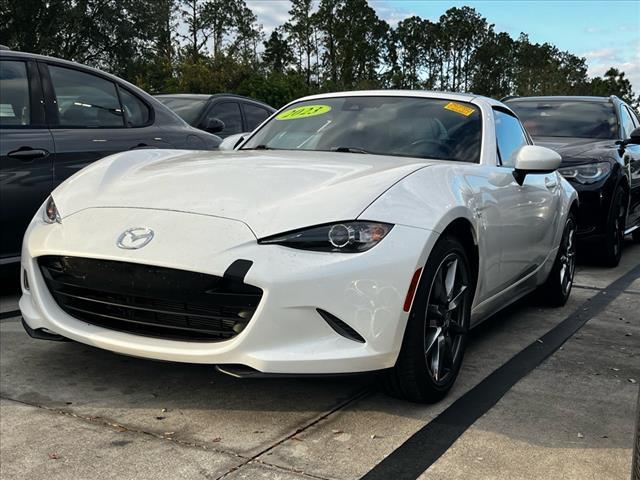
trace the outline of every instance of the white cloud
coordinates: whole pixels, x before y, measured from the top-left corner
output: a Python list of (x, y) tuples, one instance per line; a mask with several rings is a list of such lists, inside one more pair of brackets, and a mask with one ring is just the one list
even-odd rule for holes
[(613, 48), (603, 48), (583, 53), (581, 55), (586, 58), (588, 62), (594, 61), (596, 62), (605, 60), (610, 61), (620, 61), (617, 50)]
[(608, 30), (598, 26), (589, 26), (584, 29), (585, 32), (591, 34), (595, 34), (606, 33)]
[(387, 0), (369, 0), (369, 4), (376, 12), (381, 19), (387, 21), (391, 26), (395, 28), (399, 22), (414, 15), (414, 13), (404, 10), (399, 10), (397, 3), (393, 5)]
[(623, 72), (630, 81), (637, 94), (640, 87), (640, 42), (635, 42), (631, 47), (631, 55), (623, 55), (618, 48), (603, 48), (583, 53), (581, 56), (585, 57), (587, 62), (589, 76), (602, 76), (609, 68), (614, 67)]
[(291, 4), (289, 0), (247, 0), (246, 4), (258, 18), (258, 23), (262, 24), (264, 32), (268, 36), (276, 28), (288, 21), (289, 17), (288, 13), (291, 7)]

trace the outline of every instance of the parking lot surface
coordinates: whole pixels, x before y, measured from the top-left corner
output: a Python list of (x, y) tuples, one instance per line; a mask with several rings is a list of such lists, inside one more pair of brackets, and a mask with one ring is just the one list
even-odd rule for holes
[[(526, 298), (489, 320), (473, 332), (460, 377), (450, 394), (437, 405), (417, 405), (393, 399), (377, 392), (375, 375), (309, 379), (236, 379), (217, 373), (209, 366), (166, 363), (121, 356), (80, 344), (32, 340), (21, 327), (19, 314), (11, 314), (17, 307), (17, 294), (2, 297), (0, 328), (0, 478), (5, 479), (247, 479), (354, 479), (358, 478), (485, 479), (629, 479), (631, 471), (631, 457), (640, 375), (640, 245), (628, 244), (621, 265), (614, 270), (580, 264), (571, 298), (563, 309), (542, 308), (534, 297)], [(544, 335), (569, 317), (585, 323), (543, 362), (524, 370), (518, 381), (476, 420), (464, 425), (438, 455), (428, 452), (444, 438), (430, 432), (449, 432), (442, 419), (463, 400), (473, 405), (483, 380), (529, 346), (547, 341)], [(419, 438), (425, 455), (406, 441)]]

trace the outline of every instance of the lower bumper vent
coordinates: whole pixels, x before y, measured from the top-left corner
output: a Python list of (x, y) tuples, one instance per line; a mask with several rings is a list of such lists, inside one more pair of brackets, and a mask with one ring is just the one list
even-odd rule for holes
[(322, 318), (327, 322), (332, 329), (342, 336), (351, 340), (361, 343), (365, 343), (365, 339), (354, 329), (334, 315), (321, 309), (317, 309), (317, 311)]

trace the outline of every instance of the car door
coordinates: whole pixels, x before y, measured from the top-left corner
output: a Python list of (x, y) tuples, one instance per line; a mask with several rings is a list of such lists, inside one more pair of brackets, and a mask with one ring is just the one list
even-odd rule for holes
[(23, 234), (28, 224), (40, 206), (46, 199), (52, 188), (55, 151), (52, 136), (46, 125), (41, 87), (36, 62), (18, 57), (8, 57), (0, 61), (0, 222), (2, 226), (0, 230), (0, 264), (10, 263), (19, 260)]
[(49, 63), (39, 63), (47, 98), (47, 111), (51, 119), (50, 126), (56, 148), (56, 155), (54, 173), (54, 187), (87, 165), (108, 155), (136, 148), (161, 147), (168, 147), (161, 137), (156, 138), (157, 132), (153, 127), (153, 110), (134, 94), (106, 77), (100, 76), (89, 71), (65, 65)]
[(239, 102), (234, 100), (220, 99), (222, 100), (215, 100), (210, 106), (208, 110), (205, 114), (199, 128), (207, 125), (210, 120), (217, 119), (221, 120), (225, 126), (223, 130), (214, 134), (224, 139), (231, 135), (244, 132), (243, 127), (242, 115)]
[[(640, 145), (630, 144), (625, 147), (623, 155), (623, 159), (625, 166), (628, 170), (630, 185), (630, 194), (629, 209), (627, 221), (627, 229), (640, 224)], [(628, 139), (634, 129), (640, 127), (640, 122), (634, 113), (625, 105), (621, 105), (621, 126), (623, 139)]]
[(242, 102), (242, 107), (245, 121), (245, 125), (244, 132), (251, 132), (257, 128), (261, 124), (271, 115), (271, 112), (265, 108), (259, 105), (253, 103), (247, 102)]
[[(542, 264), (555, 247), (554, 242), (560, 216), (559, 208), (561, 196), (560, 184), (561, 180), (558, 172), (544, 174), (528, 174), (522, 186), (514, 180), (496, 189), (495, 194), (499, 208), (500, 251), (500, 284), (495, 286), (501, 290), (526, 277)], [(506, 110), (494, 110), (499, 165), (497, 169), (506, 172), (513, 172), (516, 154), (522, 146), (529, 144), (529, 140), (519, 120)]]

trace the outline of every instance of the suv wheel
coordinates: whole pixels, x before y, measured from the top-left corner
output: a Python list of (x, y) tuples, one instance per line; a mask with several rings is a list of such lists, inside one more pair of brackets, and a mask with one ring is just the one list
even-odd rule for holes
[(626, 218), (626, 196), (625, 192), (622, 188), (618, 188), (615, 193), (613, 199), (610, 213), (605, 232), (604, 251), (601, 258), (605, 266), (612, 267), (616, 267), (619, 263), (621, 258), (624, 238), (624, 234)]

